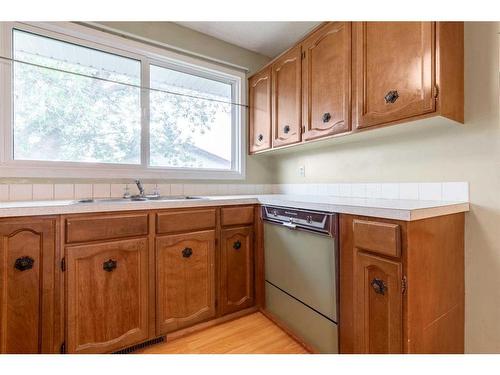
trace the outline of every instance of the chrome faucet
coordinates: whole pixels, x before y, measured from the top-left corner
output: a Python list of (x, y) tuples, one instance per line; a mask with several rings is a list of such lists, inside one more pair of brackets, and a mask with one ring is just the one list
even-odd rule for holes
[(142, 197), (146, 196), (145, 195), (145, 191), (141, 181), (138, 179), (136, 179), (135, 181), (135, 185), (136, 184), (139, 191), (139, 195)]

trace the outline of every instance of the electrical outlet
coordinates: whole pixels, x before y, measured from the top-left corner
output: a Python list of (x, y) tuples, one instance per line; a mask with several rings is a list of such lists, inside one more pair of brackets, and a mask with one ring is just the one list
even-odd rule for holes
[(300, 178), (301, 177), (305, 177), (305, 166), (300, 166), (298, 170)]

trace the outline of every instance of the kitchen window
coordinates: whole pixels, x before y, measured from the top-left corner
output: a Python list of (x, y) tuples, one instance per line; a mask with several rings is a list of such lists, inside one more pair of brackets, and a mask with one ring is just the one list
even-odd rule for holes
[(85, 177), (231, 179), (244, 177), (243, 149), (244, 141), (242, 107), (244, 78), (243, 72), (170, 52), (75, 24), (33, 24), (16, 23), (3, 26), (0, 45), (2, 56), (11, 57), (0, 62), (2, 82), (2, 111), (4, 147), (0, 169), (3, 176), (22, 177)]

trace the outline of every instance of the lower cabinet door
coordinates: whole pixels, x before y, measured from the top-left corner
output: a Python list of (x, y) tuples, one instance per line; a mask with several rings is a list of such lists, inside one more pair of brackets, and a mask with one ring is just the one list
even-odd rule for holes
[(222, 231), (221, 262), (221, 308), (222, 314), (226, 314), (252, 306), (254, 303), (254, 259), (253, 236), (253, 227), (242, 227), (238, 228), (226, 229)]
[(0, 221), (0, 353), (17, 354), (54, 353), (61, 342), (56, 342), (54, 328), (54, 287), (55, 219), (39, 219), (28, 218), (24, 219), (10, 219)]
[(67, 330), (67, 352), (72, 353), (103, 353), (112, 352), (147, 339), (148, 333), (148, 239), (140, 238), (112, 242), (66, 247), (66, 268)]
[(401, 288), (402, 272), (401, 263), (363, 253), (358, 251), (354, 260), (354, 301), (355, 353), (394, 354), (402, 353), (402, 292)]
[(215, 272), (214, 268), (215, 250), (215, 230), (158, 237), (156, 241), (156, 304), (157, 334), (163, 334), (187, 327), (215, 316)]

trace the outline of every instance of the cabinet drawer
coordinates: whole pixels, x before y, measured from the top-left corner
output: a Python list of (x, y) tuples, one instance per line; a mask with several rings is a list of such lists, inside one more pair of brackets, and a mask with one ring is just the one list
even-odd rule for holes
[(395, 257), (399, 257), (401, 252), (401, 230), (400, 225), (397, 224), (362, 220), (353, 220), (354, 246), (365, 250), (381, 254)]
[(71, 243), (113, 239), (136, 236), (148, 235), (148, 214), (142, 213), (140, 214), (131, 214), (109, 215), (101, 214), (98, 216), (89, 216), (83, 217), (67, 218), (65, 222), (66, 232), (66, 243)]
[(212, 209), (163, 212), (157, 213), (156, 220), (157, 233), (176, 233), (180, 232), (202, 230), (215, 228), (216, 222), (216, 210), (213, 207)]
[(254, 220), (254, 206), (246, 206), (242, 207), (240, 206), (238, 207), (226, 207), (221, 209), (221, 220), (222, 226), (236, 225), (240, 225), (253, 224)]

